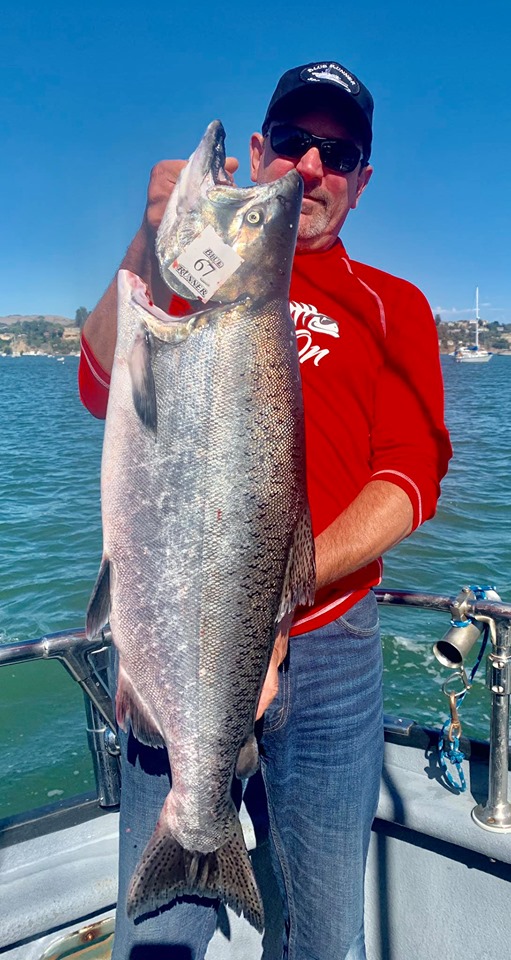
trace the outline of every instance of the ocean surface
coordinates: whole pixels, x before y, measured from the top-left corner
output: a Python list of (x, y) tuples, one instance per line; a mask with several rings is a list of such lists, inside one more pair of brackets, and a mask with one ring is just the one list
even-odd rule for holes
[[(1, 472), (0, 525), (0, 644), (84, 625), (84, 615), (101, 557), (99, 477), (103, 427), (82, 408), (77, 393), (77, 358), (25, 357), (0, 359), (0, 454)], [(509, 459), (511, 420), (511, 357), (494, 356), (488, 365), (459, 365), (449, 357), (442, 358), (446, 392), (446, 416), (455, 452), (436, 517), (390, 554), (386, 560), (383, 586), (452, 594), (465, 584), (495, 584), (503, 600), (511, 602), (511, 497), (509, 491)], [(93, 778), (85, 737), (82, 693), (60, 664), (48, 661), (0, 668), (0, 747), (3, 767), (0, 782), (0, 819), (92, 788)], [(385, 712), (436, 726), (446, 718), (447, 701), (440, 688), (448, 673), (432, 658), (431, 646), (448, 628), (448, 616), (409, 609), (381, 609), (385, 667)], [(488, 737), (489, 701), (482, 668), (460, 712), (464, 733), (481, 738)]]

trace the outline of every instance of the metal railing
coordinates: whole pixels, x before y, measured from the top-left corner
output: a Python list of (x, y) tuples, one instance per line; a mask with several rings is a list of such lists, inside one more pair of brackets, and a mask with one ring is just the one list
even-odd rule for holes
[(106, 674), (108, 653), (112, 635), (106, 630), (92, 640), (87, 639), (84, 629), (78, 629), (49, 635), (38, 639), (0, 645), (0, 666), (11, 665), (27, 661), (58, 659), (63, 664), (67, 671), (83, 690), (88, 743), (91, 753), (99, 805), (106, 808), (118, 805), (120, 794), (120, 776), (114, 707), (108, 689)]
[[(478, 599), (473, 588), (464, 588), (459, 595), (453, 596), (398, 590), (375, 589), (379, 604), (420, 608), (449, 614), (451, 625), (443, 641), (452, 640), (453, 624), (456, 629), (481, 621), (491, 622), (491, 651), (487, 658), (487, 686), (491, 694), (492, 704), (489, 736), (490, 744), (488, 801), (473, 808), (473, 818), (484, 829), (503, 832), (511, 831), (511, 806), (508, 800), (509, 727), (511, 685), (511, 605), (494, 599)], [(86, 710), (88, 743), (92, 754), (99, 804), (103, 807), (115, 806), (119, 803), (120, 780), (114, 709), (107, 685), (106, 671), (111, 635), (108, 628), (92, 641), (87, 639), (83, 629), (52, 634), (36, 640), (0, 645), (0, 666), (31, 660), (58, 659), (83, 690)], [(459, 643), (460, 653), (454, 643), (449, 647), (455, 660), (445, 658), (445, 645), (435, 644), (435, 653), (440, 661), (463, 671), (463, 646)], [(474, 642), (481, 631), (474, 630)], [(439, 646), (444, 653), (439, 657)]]
[[(509, 736), (510, 700), (511, 690), (511, 605), (504, 603), (500, 599), (478, 599), (478, 588), (464, 587), (456, 597), (399, 590), (375, 590), (378, 602), (389, 605), (410, 606), (439, 611), (449, 612), (451, 616), (450, 626), (444, 639), (452, 659), (447, 659), (441, 642), (436, 644), (433, 651), (442, 664), (457, 667), (460, 674), (464, 675), (463, 658), (466, 651), (462, 643), (453, 642), (453, 629), (464, 632), (464, 628), (482, 621), (490, 624), (491, 651), (487, 658), (486, 685), (491, 694), (489, 777), (488, 798), (486, 804), (478, 804), (472, 811), (473, 820), (484, 829), (499, 832), (511, 832), (511, 805), (508, 798)], [(487, 588), (487, 594), (498, 597), (493, 588)], [(471, 647), (477, 637), (473, 636)]]

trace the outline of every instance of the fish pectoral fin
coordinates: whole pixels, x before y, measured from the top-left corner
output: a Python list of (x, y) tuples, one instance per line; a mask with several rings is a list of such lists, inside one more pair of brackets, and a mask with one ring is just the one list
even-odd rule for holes
[(314, 600), (316, 579), (315, 556), (315, 549), (309, 509), (307, 505), (296, 525), (288, 556), (288, 560), (279, 610), (276, 619), (277, 623), (281, 621), (286, 613), (292, 613), (297, 606), (312, 604)]
[(257, 741), (254, 734), (252, 732), (241, 746), (236, 765), (235, 772), (236, 777), (240, 779), (247, 779), (259, 770), (259, 751)]
[(141, 328), (135, 339), (128, 358), (128, 364), (131, 378), (133, 403), (138, 416), (145, 427), (155, 434), (157, 427), (157, 412), (156, 389), (151, 363), (151, 336), (149, 331)]
[(219, 899), (232, 908), (239, 915), (244, 914), (247, 920), (261, 933), (264, 926), (264, 913), (261, 899), (237, 814), (233, 814), (233, 834), (224, 845), (212, 852), (204, 853), (184, 849), (164, 824), (164, 816), (161, 816), (132, 879), (128, 893), (127, 908), (128, 916), (133, 919), (155, 911), (166, 905), (179, 896), (195, 896)]
[(157, 748), (166, 747), (163, 735), (156, 720), (139, 694), (120, 661), (116, 698), (116, 717), (118, 725), (126, 732), (128, 720), (133, 734), (139, 742), (148, 746)]
[(86, 634), (88, 639), (91, 639), (98, 635), (102, 629), (108, 622), (110, 611), (110, 562), (108, 556), (103, 556), (98, 575), (88, 606), (86, 616)]

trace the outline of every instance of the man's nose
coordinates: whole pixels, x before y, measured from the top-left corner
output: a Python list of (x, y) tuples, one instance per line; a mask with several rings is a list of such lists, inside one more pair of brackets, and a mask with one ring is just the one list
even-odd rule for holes
[(323, 167), (318, 148), (313, 145), (300, 159), (296, 165), (296, 170), (306, 182), (314, 179), (321, 179), (323, 175)]

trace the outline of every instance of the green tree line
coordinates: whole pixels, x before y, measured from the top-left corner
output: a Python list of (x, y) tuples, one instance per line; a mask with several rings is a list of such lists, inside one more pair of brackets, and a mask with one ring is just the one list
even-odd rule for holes
[[(80, 331), (89, 314), (87, 307), (78, 307), (75, 313), (74, 324), (76, 328), (76, 338), (64, 337), (64, 326), (46, 319), (41, 315), (33, 320), (20, 320), (0, 329), (2, 333), (9, 335), (9, 340), (0, 340), (0, 352), (11, 356), (13, 352), (18, 352), (18, 345), (28, 350), (54, 354), (66, 354), (76, 351), (78, 346)], [(73, 326), (74, 322), (70, 321), (69, 326)]]

